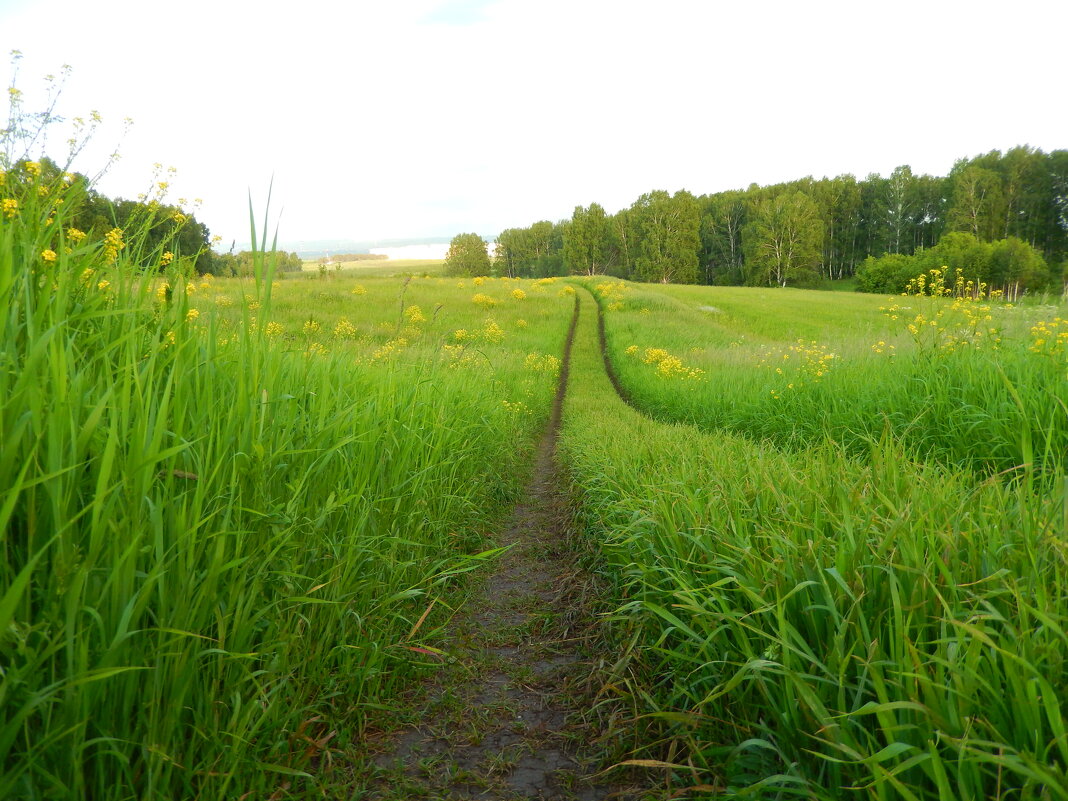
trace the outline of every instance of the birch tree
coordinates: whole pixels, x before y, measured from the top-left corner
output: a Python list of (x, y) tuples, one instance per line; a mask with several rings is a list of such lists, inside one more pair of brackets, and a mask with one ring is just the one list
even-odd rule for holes
[(758, 202), (752, 211), (744, 233), (747, 255), (747, 267), (750, 284), (783, 286), (809, 283), (818, 277), (824, 231), (818, 208), (814, 202), (800, 191), (783, 194)]

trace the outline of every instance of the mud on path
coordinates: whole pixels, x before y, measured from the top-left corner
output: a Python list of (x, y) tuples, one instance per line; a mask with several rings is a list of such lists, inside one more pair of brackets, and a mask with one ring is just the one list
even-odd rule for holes
[(578, 315), (577, 303), (565, 349), (551, 421), (537, 448), (532, 477), (498, 544), (507, 547), (466, 606), (449, 624), (448, 663), (434, 679), (417, 724), (386, 743), (374, 758), (375, 778), (368, 798), (392, 801), (402, 799), (484, 799), (492, 801), (527, 799), (596, 799), (622, 797), (620, 789), (597, 777), (582, 748), (593, 736), (581, 718), (590, 701), (591, 674), (596, 672), (587, 649), (592, 622), (579, 597), (586, 582), (567, 543), (569, 518), (554, 456)]

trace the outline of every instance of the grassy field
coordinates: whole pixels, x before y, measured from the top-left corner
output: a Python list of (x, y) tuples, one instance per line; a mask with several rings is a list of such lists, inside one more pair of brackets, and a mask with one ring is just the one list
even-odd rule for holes
[(74, 188), (33, 185), (0, 215), (0, 524), (0, 798), (196, 799), (330, 797), (319, 767), (356, 749), (381, 712), (403, 702), (415, 679), (443, 661), (435, 635), (464, 600), (464, 577), (493, 560), (486, 533), (514, 501), (549, 413), (576, 297), (581, 305), (559, 445), (575, 516), (603, 593), (601, 630), (610, 645), (601, 696), (632, 766), (664, 772), (673, 798), (1068, 799), (1068, 481), (1068, 316), (1064, 307), (923, 296), (887, 299), (849, 293), (635, 285), (622, 282), (448, 278), (397, 264), (276, 278), (266, 262), (247, 280), (188, 276), (170, 254), (138, 252), (136, 231), (87, 237), (63, 224)]
[(0, 288), (4, 371), (0, 372), (0, 518), (4, 532), (0, 572), (0, 798), (219, 798), (317, 795), (317, 780), (309, 770), (330, 749), (356, 742), (372, 714), (404, 690), (413, 672), (439, 659), (427, 639), (447, 619), (457, 579), (486, 560), (484, 531), (505, 509), (527, 469), (526, 456), (548, 413), (573, 298), (551, 283), (400, 281), (273, 281), (265, 264), (254, 281), (187, 279), (173, 263), (159, 279), (134, 264), (160, 255), (137, 253), (116, 232), (101, 242), (65, 231), (61, 214), (77, 200), (49, 185), (0, 221)]
[[(637, 409), (624, 405), (609, 382), (596, 343), (594, 301), (587, 299), (584, 336), (576, 347), (563, 442), (585, 526), (617, 601), (612, 623), (624, 655), (615, 687), (650, 726), (634, 736), (635, 755), (678, 763), (675, 780), (736, 798), (1068, 798), (1068, 733), (1064, 721), (1068, 579), (1068, 494), (1063, 459), (1065, 368), (1064, 336), (1038, 333), (1063, 325), (1063, 309), (1004, 309), (1000, 350), (951, 351), (898, 333), (886, 299), (799, 292), (632, 286), (604, 281), (594, 288), (605, 311), (609, 355)], [(937, 394), (973, 386), (1009, 401), (983, 412), (980, 454), (942, 444), (955, 422), (935, 415), (914, 415), (907, 430), (835, 412), (834, 391), (846, 394), (845, 407), (893, 409), (903, 396), (889, 389), (900, 382), (940, 409), (970, 402), (968, 397), (939, 398)], [(804, 362), (780, 373), (761, 364), (771, 349), (776, 367), (800, 337)], [(935, 318), (954, 301), (926, 299), (916, 307)], [(1039, 379), (1026, 383), (1012, 367), (1028, 361)], [(827, 370), (844, 376), (831, 385)]]
[(386, 277), (410, 274), (422, 274), (440, 275), (444, 268), (444, 259), (378, 259), (372, 260), (347, 262), (331, 265), (322, 265), (316, 260), (303, 262), (303, 271), (318, 276), (323, 274), (334, 275), (358, 274), (362, 276)]
[[(612, 361), (636, 402), (659, 419), (690, 422), (708, 429), (723, 429), (769, 439), (782, 446), (806, 445), (829, 437), (858, 453), (886, 433), (917, 459), (932, 459), (992, 474), (1030, 463), (1038, 470), (1062, 471), (1068, 448), (1068, 385), (1065, 381), (1065, 306), (1035, 304), (1019, 305), (925, 297), (892, 298), (860, 294), (730, 288), (621, 286), (603, 292)], [(655, 353), (649, 356), (649, 348), (662, 350), (681, 363), (674, 375)], [(683, 365), (699, 376), (686, 383)]]

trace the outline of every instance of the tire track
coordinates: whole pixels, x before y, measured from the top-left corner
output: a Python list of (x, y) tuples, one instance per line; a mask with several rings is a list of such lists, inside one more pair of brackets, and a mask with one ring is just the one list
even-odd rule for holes
[(555, 455), (581, 303), (576, 297), (549, 424), (537, 447), (532, 476), (499, 544), (508, 547), (474, 597), (452, 621), (451, 663), (437, 676), (417, 725), (410, 727), (374, 758), (375, 777), (370, 797), (381, 801), (417, 798), (516, 801), (520, 799), (571, 799), (593, 801), (617, 795), (618, 788), (597, 781), (579, 746), (593, 739), (581, 716), (589, 707), (590, 676), (596, 672), (588, 649), (593, 618), (577, 599), (588, 580), (577, 566), (568, 542), (571, 534), (567, 500)]

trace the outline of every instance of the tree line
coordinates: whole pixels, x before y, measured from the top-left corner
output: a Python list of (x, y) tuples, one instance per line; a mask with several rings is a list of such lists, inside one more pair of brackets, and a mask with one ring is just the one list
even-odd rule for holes
[[(598, 203), (576, 207), (570, 219), (504, 230), (496, 239), (495, 268), (504, 275), (528, 277), (570, 274), (605, 274), (642, 281), (734, 285), (813, 286), (825, 281), (857, 276), (859, 288), (890, 292), (899, 289), (894, 271), (878, 259), (887, 256), (904, 271), (902, 258), (928, 253), (949, 233), (968, 235), (979, 247), (966, 262), (974, 280), (1021, 289), (1037, 289), (1064, 281), (1068, 254), (1068, 149), (1049, 152), (1022, 146), (959, 160), (947, 176), (915, 175), (908, 165), (897, 167), (888, 178), (872, 173), (862, 180), (850, 175), (818, 179), (808, 177), (790, 182), (697, 196), (685, 191), (645, 193), (627, 208), (610, 215)], [(954, 252), (966, 249), (958, 238)]]
[[(156, 269), (178, 257), (191, 272), (224, 276), (253, 274), (253, 253), (246, 251), (219, 254), (213, 250), (210, 231), (206, 225), (197, 220), (194, 213), (184, 208), (184, 201), (173, 205), (146, 196), (136, 200), (109, 197), (92, 188), (89, 178), (80, 173), (67, 173), (49, 157), (43, 157), (38, 161), (21, 160), (1, 171), (3, 194), (14, 198), (36, 187), (48, 187), (62, 183), (74, 189), (68, 196), (75, 199), (76, 207), (66, 216), (69, 226), (98, 239), (113, 228), (122, 228), (128, 246), (137, 245), (130, 250), (144, 255), (146, 269)], [(303, 263), (297, 253), (273, 252), (278, 271), (301, 271)], [(169, 260), (159, 258), (166, 252), (173, 254)]]
[[(237, 253), (213, 254), (212, 261), (213, 274), (221, 276), (240, 276), (245, 277), (252, 276), (255, 271), (255, 255), (250, 251), (241, 251)], [(299, 272), (303, 270), (303, 260), (296, 252), (274, 251), (267, 251), (264, 255), (267, 260), (273, 260), (275, 272)]]

